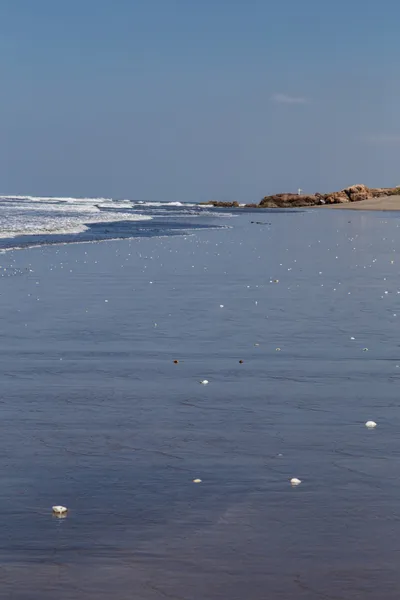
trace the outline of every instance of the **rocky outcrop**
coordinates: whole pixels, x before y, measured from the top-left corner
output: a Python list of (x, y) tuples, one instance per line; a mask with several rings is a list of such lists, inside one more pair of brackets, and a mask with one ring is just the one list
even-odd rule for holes
[[(293, 208), (345, 203), (356, 202), (373, 198), (395, 195), (400, 195), (400, 187), (390, 188), (369, 188), (362, 184), (356, 184), (348, 187), (336, 192), (322, 194), (318, 193), (310, 195), (300, 195), (292, 193), (282, 193), (264, 197), (259, 204), (246, 204), (244, 208)], [(219, 208), (239, 208), (241, 205), (236, 201), (231, 202), (210, 200), (211, 201), (199, 203), (204, 206), (211, 206)]]
[(264, 197), (261, 201), (258, 206), (260, 208), (281, 208), (300, 207), (313, 206), (317, 204), (317, 197), (314, 195), (302, 195), (286, 193), (287, 194), (278, 194)]
[(376, 198), (395, 195), (400, 195), (400, 187), (396, 187), (394, 188), (372, 188), (370, 189), (373, 194), (373, 197)]
[(201, 202), (200, 205), (205, 206), (212, 206), (220, 208), (239, 208), (240, 206), (238, 202), (236, 201), (231, 202), (217, 201), (212, 200), (205, 202)]
[[(340, 191), (324, 194), (317, 193), (313, 195), (301, 195), (289, 193), (283, 194), (278, 194), (264, 197), (257, 206), (259, 208), (291, 208), (345, 203), (362, 201), (367, 199), (400, 194), (400, 188), (369, 188), (362, 184), (356, 184), (348, 187)], [(253, 203), (245, 206), (253, 208)]]
[(350, 202), (354, 202), (364, 200), (373, 197), (372, 191), (366, 186), (362, 184), (358, 185), (354, 185), (347, 188), (342, 191), (348, 196)]
[(329, 204), (346, 203), (350, 202), (350, 200), (347, 194), (343, 191), (338, 191), (340, 192), (335, 192), (323, 195), (319, 195), (320, 197), (320, 204)]

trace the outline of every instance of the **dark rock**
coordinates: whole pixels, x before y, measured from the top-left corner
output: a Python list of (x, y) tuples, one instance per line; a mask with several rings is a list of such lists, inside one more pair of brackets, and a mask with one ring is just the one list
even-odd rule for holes
[(302, 195), (286, 193), (287, 194), (278, 194), (264, 197), (259, 204), (259, 208), (283, 208), (300, 207), (313, 206), (318, 204), (316, 195)]
[(373, 193), (373, 197), (376, 198), (387, 196), (398, 195), (400, 195), (400, 187), (397, 187), (393, 188), (372, 188), (369, 190)]
[(217, 201), (212, 200), (205, 202), (201, 202), (200, 205), (205, 206), (212, 206), (220, 208), (239, 208), (240, 206), (238, 202), (237, 201), (229, 202)]
[(339, 192), (330, 193), (323, 196), (326, 205), (327, 204), (347, 203), (351, 201), (350, 200), (347, 194), (343, 191), (339, 191)]
[(365, 200), (373, 197), (372, 191), (366, 186), (362, 184), (354, 185), (347, 188), (342, 191), (348, 196), (350, 202)]

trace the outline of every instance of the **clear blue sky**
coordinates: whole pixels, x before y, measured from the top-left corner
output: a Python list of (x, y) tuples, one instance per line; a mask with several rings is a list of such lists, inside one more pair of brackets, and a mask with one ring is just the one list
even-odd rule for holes
[(357, 182), (375, 186), (400, 184), (400, 5), (397, 0), (91, 0), (2, 0), (0, 4), (0, 193), (47, 195), (97, 196), (167, 200), (237, 199), (241, 201), (258, 201), (264, 194), (290, 190), (331, 191)]

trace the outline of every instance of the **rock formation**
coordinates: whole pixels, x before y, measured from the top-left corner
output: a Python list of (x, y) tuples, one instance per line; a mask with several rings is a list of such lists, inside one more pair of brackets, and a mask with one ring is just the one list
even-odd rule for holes
[(206, 202), (201, 202), (200, 205), (205, 206), (212, 206), (222, 208), (239, 208), (240, 206), (238, 202), (236, 201), (228, 202), (211, 200)]
[(316, 195), (301, 195), (295, 194), (286, 193), (282, 194), (278, 194), (270, 196), (264, 197), (261, 201), (258, 206), (260, 208), (283, 208), (300, 207), (313, 206), (319, 203)]
[[(372, 198), (394, 195), (396, 194), (400, 195), (400, 188), (369, 188), (362, 184), (350, 186), (340, 191), (324, 194), (317, 193), (313, 195), (301, 195), (289, 193), (283, 194), (278, 194), (264, 197), (257, 206), (259, 208), (288, 208), (314, 206), (329, 204), (333, 204), (355, 202)], [(246, 207), (254, 207), (254, 205), (250, 204)]]
[[(356, 202), (368, 199), (394, 195), (400, 195), (400, 187), (390, 188), (369, 188), (362, 184), (350, 186), (339, 191), (325, 194), (317, 193), (310, 195), (300, 195), (292, 193), (282, 193), (264, 197), (259, 204), (247, 204), (243, 206), (246, 208), (290, 208), (316, 206), (320, 205)], [(211, 206), (219, 208), (239, 208), (241, 205), (236, 201), (227, 202), (223, 201), (209, 200), (211, 201), (199, 203), (204, 206)]]

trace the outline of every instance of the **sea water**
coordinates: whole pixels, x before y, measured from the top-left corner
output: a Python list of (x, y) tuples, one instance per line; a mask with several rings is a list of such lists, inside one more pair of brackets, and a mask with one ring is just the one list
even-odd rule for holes
[[(153, 218), (143, 222), (111, 221), (109, 227), (125, 228), (126, 239), (114, 241), (53, 245), (49, 231), (27, 236), (33, 248), (7, 251), (0, 256), (0, 473), (0, 549), (1, 565), (0, 598), (21, 600), (178, 599), (193, 600), (336, 599), (393, 600), (398, 598), (399, 498), (400, 356), (398, 330), (400, 287), (400, 213), (353, 213), (323, 209), (301, 211), (215, 212), (194, 207), (158, 207), (125, 208)], [(53, 517), (51, 507), (58, 503), (70, 509), (65, 520)], [(19, 228), (17, 237), (2, 239), (8, 249), (25, 242)], [(157, 222), (158, 233), (149, 238), (140, 227)], [(378, 423), (373, 431), (364, 426), (370, 418)], [(290, 478), (297, 477), (303, 483), (292, 488)]]

